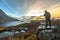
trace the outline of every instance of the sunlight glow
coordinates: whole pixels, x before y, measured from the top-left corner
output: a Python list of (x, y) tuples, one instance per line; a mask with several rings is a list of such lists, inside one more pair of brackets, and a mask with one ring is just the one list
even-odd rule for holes
[(44, 14), (45, 13), (41, 10), (38, 10), (34, 9), (36, 10), (32, 9), (34, 10), (29, 10), (26, 15), (29, 16), (39, 16)]

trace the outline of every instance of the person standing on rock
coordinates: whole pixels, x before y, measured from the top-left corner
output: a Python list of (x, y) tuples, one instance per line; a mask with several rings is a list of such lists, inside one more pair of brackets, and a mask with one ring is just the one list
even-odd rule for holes
[(51, 19), (51, 14), (45, 10), (45, 14), (44, 14), (46, 22), (45, 28), (46, 27), (47, 29), (48, 24), (51, 28), (51, 21), (50, 17)]

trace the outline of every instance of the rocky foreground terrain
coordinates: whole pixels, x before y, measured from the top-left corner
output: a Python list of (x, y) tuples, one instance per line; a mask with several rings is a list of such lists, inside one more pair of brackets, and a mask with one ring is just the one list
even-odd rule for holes
[(40, 24), (40, 22), (36, 21), (32, 21), (32, 22), (19, 25), (15, 26), (17, 28), (25, 27), (29, 28), (25, 31), (27, 32), (22, 32), (18, 34), (15, 34), (12, 36), (11, 37), (9, 36), (2, 38), (0, 38), (2, 40), (37, 40), (36, 36), (36, 32), (38, 27)]
[[(44, 34), (42, 33), (42, 34), (40, 33), (40, 35), (37, 34), (37, 31), (38, 29), (37, 29), (40, 26), (40, 21), (33, 21), (29, 23), (21, 24), (21, 25), (17, 25), (17, 26), (15, 26), (16, 28), (27, 27), (28, 29), (26, 30), (26, 32), (21, 32), (21, 33), (15, 34), (13, 36), (7, 36), (8, 37), (0, 38), (0, 40), (45, 40), (48, 39), (48, 40), (55, 40), (56, 39), (56, 40), (60, 40), (60, 31), (59, 31), (60, 29), (59, 30), (52, 31), (52, 32), (47, 34), (48, 35), (48, 37), (46, 36), (46, 33), (44, 33)], [(46, 39), (43, 39), (43, 37)], [(51, 35), (51, 34), (53, 34)], [(56, 24), (55, 24), (56, 25)], [(43, 34), (43, 35), (42, 34)], [(42, 37), (43, 36), (43, 37)], [(48, 38), (49, 37), (49, 38)]]

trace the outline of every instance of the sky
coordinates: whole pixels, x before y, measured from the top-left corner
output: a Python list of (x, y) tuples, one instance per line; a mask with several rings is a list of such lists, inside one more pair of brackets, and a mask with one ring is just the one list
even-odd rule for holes
[(51, 13), (52, 17), (60, 17), (60, 0), (0, 0), (0, 9), (2, 9), (8, 16), (15, 17), (28, 16), (38, 16), (43, 15), (45, 10), (49, 11)]

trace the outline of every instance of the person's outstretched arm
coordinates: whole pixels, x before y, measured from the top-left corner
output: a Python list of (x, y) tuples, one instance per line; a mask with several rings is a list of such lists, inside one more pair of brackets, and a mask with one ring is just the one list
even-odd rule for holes
[(45, 13), (43, 16), (45, 16), (47, 14)]

